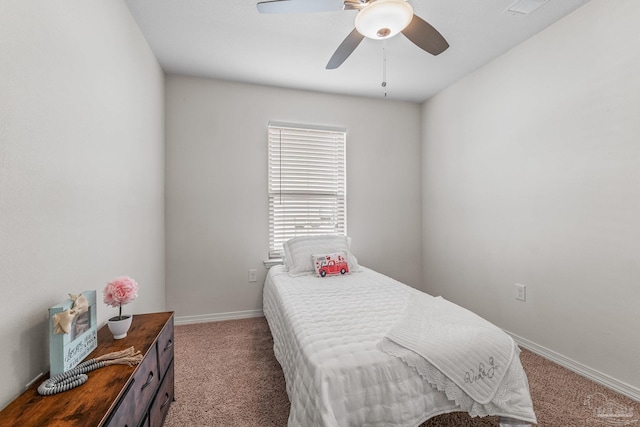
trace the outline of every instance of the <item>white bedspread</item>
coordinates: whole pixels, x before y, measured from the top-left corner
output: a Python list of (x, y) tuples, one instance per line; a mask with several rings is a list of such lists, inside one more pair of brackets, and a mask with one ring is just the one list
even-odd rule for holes
[[(264, 286), (263, 308), (274, 339), (274, 352), (283, 369), (291, 406), (288, 427), (340, 426), (377, 427), (386, 426), (413, 427), (438, 414), (462, 410), (460, 405), (426, 381), (411, 367), (398, 358), (380, 351), (377, 346), (397, 321), (410, 295), (420, 294), (416, 290), (366, 268), (362, 272), (338, 277), (319, 278), (312, 275), (290, 278), (279, 265), (271, 268)], [(499, 415), (535, 422), (527, 381), (517, 356), (510, 367), (508, 386), (497, 392), (502, 398), (485, 405), (467, 401), (473, 415)]]

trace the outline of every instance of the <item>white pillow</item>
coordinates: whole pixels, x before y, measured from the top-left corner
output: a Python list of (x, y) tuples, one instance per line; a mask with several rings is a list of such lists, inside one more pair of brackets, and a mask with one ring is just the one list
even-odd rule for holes
[(289, 275), (293, 277), (315, 272), (315, 267), (312, 261), (313, 254), (323, 254), (341, 252), (346, 252), (350, 271), (354, 272), (359, 270), (359, 266), (357, 260), (349, 250), (349, 238), (345, 236), (327, 235), (319, 236), (303, 236), (290, 239), (283, 244), (285, 259), (284, 261)]

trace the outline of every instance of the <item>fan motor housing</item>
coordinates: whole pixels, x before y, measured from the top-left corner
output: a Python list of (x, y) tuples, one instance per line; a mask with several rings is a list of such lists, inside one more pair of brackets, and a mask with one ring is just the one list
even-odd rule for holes
[(399, 33), (408, 26), (413, 17), (413, 8), (406, 0), (378, 0), (368, 4), (357, 14), (355, 21), (355, 26), (359, 33), (366, 37), (373, 39), (383, 39), (392, 37)]

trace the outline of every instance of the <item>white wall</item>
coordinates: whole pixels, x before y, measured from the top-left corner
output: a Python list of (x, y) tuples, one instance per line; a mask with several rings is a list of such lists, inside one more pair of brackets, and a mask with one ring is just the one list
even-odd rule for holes
[[(593, 0), (556, 24), (423, 104), (423, 231), (424, 276), (427, 292), (440, 294), (475, 311), (517, 335), (629, 385), (640, 388), (640, 160), (640, 31), (640, 3), (636, 0)], [(514, 300), (513, 284), (527, 284), (527, 302)]]
[[(361, 263), (417, 287), (421, 286), (420, 106), (416, 104), (321, 94), (169, 75), (166, 80), (166, 159), (167, 307), (176, 311), (177, 316), (203, 315), (262, 309), (261, 289), (266, 273), (263, 263), (268, 254), (267, 147), (267, 126), (269, 120), (343, 127), (348, 129), (347, 141), (348, 233), (353, 239), (352, 248)], [(258, 269), (258, 283), (248, 284), (248, 268)]]
[(138, 299), (125, 308), (125, 312), (137, 313), (164, 310), (164, 226), (163, 73), (123, 2), (110, 0), (53, 2), (45, 0), (2, 0), (0, 19), (0, 295), (0, 340), (2, 347), (0, 354), (0, 409), (22, 392), (25, 384), (41, 372), (48, 371), (48, 308), (66, 299), (68, 294), (94, 289), (98, 292), (98, 321), (101, 325), (118, 310), (102, 304), (102, 289), (107, 282), (119, 274), (132, 275), (141, 285)]

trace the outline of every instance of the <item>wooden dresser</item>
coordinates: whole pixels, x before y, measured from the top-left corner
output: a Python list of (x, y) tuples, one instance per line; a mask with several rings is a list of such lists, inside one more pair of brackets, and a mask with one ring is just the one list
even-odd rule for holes
[(116, 365), (104, 367), (88, 373), (89, 380), (84, 384), (68, 391), (49, 396), (38, 395), (37, 388), (49, 375), (44, 376), (0, 412), (0, 426), (46, 426), (85, 427), (98, 426), (121, 427), (157, 427), (162, 425), (174, 395), (174, 372), (173, 355), (174, 333), (173, 312), (149, 314), (135, 314), (128, 335), (124, 339), (114, 340), (106, 325), (98, 330), (98, 346), (86, 359), (90, 359), (111, 352), (123, 350), (131, 346), (143, 353), (145, 359), (137, 366)]

